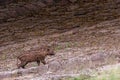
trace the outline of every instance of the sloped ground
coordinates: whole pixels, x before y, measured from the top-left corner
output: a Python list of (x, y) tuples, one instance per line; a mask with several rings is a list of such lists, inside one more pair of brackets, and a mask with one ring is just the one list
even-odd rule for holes
[[(50, 57), (49, 57), (45, 60), (49, 63), (46, 65), (42, 65), (42, 63), (40, 67), (34, 67), (37, 65), (33, 63), (28, 65), (27, 66), (25, 70), (12, 70), (16, 68), (16, 60), (15, 58), (11, 59), (6, 59), (1, 61), (1, 71), (0, 76), (2, 77), (6, 76), (10, 77), (14, 77), (10, 79), (20, 79), (25, 80), (30, 79), (41, 76), (42, 79), (45, 79), (44, 78), (48, 80), (51, 79), (53, 80), (54, 76), (55, 75), (69, 75), (67, 76), (83, 73), (85, 74), (84, 70), (82, 73), (82, 70), (87, 69), (93, 69), (97, 67), (104, 66), (102, 65), (114, 64), (118, 63), (120, 54), (119, 55), (120, 50), (119, 48), (120, 46), (119, 41), (120, 33), (119, 29), (120, 23), (119, 24), (120, 20), (119, 18), (114, 20), (103, 22), (99, 24), (89, 27), (78, 28), (77, 30), (75, 29), (72, 30), (64, 33), (59, 34), (47, 35), (43, 37), (34, 39), (23, 43), (18, 44), (10, 45), (4, 48), (3, 49), (4, 53), (6, 51), (12, 51), (12, 49), (18, 48), (18, 50), (14, 50), (14, 53), (19, 53), (17, 52), (28, 50), (32, 47), (36, 47), (39, 46), (38, 39), (39, 41), (46, 40), (50, 41), (55, 38), (57, 46), (56, 47), (56, 56)], [(4, 71), (8, 70), (6, 74), (2, 71), (4, 70)], [(50, 75), (53, 76), (53, 77), (49, 77)], [(27, 45), (23, 47), (22, 45)], [(16, 73), (20, 72), (19, 73), (19, 74)], [(31, 66), (32, 68), (29, 67)], [(16, 77), (19, 76), (21, 77)], [(69, 39), (69, 43), (68, 41)]]
[[(4, 18), (7, 18), (8, 21), (0, 24), (0, 46), (3, 46), (11, 44), (15, 44), (15, 43), (27, 41), (33, 38), (39, 37), (55, 33), (59, 33), (64, 32), (70, 30), (74, 28), (80, 27), (91, 26), (100, 22), (108, 20), (112, 20), (118, 18), (120, 15), (119, 13), (120, 9), (120, 1), (118, 0), (114, 1), (114, 2), (110, 0), (100, 1), (98, 0), (97, 2), (96, 0), (90, 1), (85, 2), (81, 0), (76, 3), (64, 5), (62, 6), (58, 5), (54, 6), (47, 6), (42, 8), (43, 7), (36, 6), (40, 3), (23, 3), (7, 5), (9, 6), (6, 8), (0, 9), (1, 11), (0, 16), (1, 20), (4, 20)], [(28, 14), (32, 14), (32, 16), (28, 16)], [(14, 16), (17, 15), (17, 17), (12, 17), (10, 16)], [(16, 19), (12, 21), (13, 18), (15, 18)], [(38, 11), (38, 14), (35, 12)], [(3, 16), (6, 15), (7, 17)], [(27, 7), (27, 8), (24, 7), (28, 6)], [(15, 13), (15, 14), (12, 13), (16, 12)], [(20, 20), (19, 18), (20, 16)], [(10, 18), (10, 22), (9, 20)]]
[[(59, 78), (64, 77), (77, 76), (80, 74), (86, 74), (86, 72), (90, 75), (89, 70), (99, 67), (112, 64), (116, 64), (119, 63), (120, 59), (120, 48), (120, 15), (119, 13), (120, 9), (119, 0), (117, 0), (114, 2), (109, 1), (109, 0), (97, 2), (96, 1), (92, 1), (76, 3), (63, 6), (51, 6), (42, 9), (39, 14), (34, 15), (25, 17), (21, 19), (17, 17), (16, 20), (11, 20), (7, 22), (0, 24), (0, 65), (0, 78), (4, 80), (17, 80), (15, 79), (22, 80), (29, 80), (27, 79), (36, 80), (42, 78), (41, 80), (45, 79), (46, 80), (59, 80)], [(52, 57), (47, 57), (46, 62), (47, 60), (47, 65), (42, 64), (38, 67), (35, 63), (27, 64), (26, 69), (22, 69), (18, 70), (16, 66), (17, 60), (16, 62), (16, 57), (17, 55), (29, 50), (32, 50), (45, 44), (50, 45), (53, 43), (55, 43), (55, 49), (56, 55)], [(14, 9), (12, 8), (10, 7), (10, 9)]]

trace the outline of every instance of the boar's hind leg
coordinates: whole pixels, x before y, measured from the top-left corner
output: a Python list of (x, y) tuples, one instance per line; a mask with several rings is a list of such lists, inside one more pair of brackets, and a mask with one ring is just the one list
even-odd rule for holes
[(46, 62), (43, 58), (41, 61), (45, 66)]
[(37, 61), (38, 67), (40, 65), (40, 61), (38, 59)]
[(18, 69), (20, 69), (21, 65), (22, 64), (18, 64)]
[(26, 66), (28, 62), (21, 62), (20, 67), (25, 68), (25, 64)]

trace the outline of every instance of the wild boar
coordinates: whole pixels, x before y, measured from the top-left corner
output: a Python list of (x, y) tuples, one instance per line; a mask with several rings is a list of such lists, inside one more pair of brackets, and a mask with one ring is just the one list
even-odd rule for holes
[[(55, 55), (54, 50), (52, 48), (46, 47), (42, 47), (44, 48), (40, 48), (39, 51), (37, 48), (36, 52), (34, 49), (34, 51), (30, 51), (26, 53), (22, 54), (17, 57), (18, 58), (16, 59), (21, 61), (21, 63), (17, 65), (19, 70), (20, 66), (21, 68), (25, 68), (25, 64), (26, 65), (31, 62), (37, 62), (38, 65), (38, 67), (41, 61), (45, 66), (46, 62), (45, 60), (46, 56), (51, 55), (49, 56), (54, 55)], [(17, 61), (17, 63), (18, 63), (18, 62)]]

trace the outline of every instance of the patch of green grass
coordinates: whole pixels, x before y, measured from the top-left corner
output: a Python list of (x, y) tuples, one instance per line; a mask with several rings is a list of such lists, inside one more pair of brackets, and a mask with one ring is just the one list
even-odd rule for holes
[(5, 60), (7, 58), (6, 55), (2, 54), (4, 55), (1, 55), (0, 59), (3, 60)]
[(72, 79), (75, 80), (84, 80), (89, 78), (90, 77), (86, 75), (82, 75), (78, 78)]
[(120, 80), (120, 67), (116, 67), (112, 69), (108, 71), (109, 70), (101, 72), (100, 75), (96, 75), (96, 76), (89, 79), (87, 80)]
[(88, 75), (80, 75), (79, 78), (75, 78), (63, 79), (64, 80), (85, 80), (91, 77)]
[(83, 76), (77, 77), (78, 78), (68, 79), (65, 80), (120, 80), (120, 67), (115, 67), (117, 68), (114, 68), (108, 71), (108, 70), (100, 72), (99, 74), (97, 73), (98, 74), (94, 73), (97, 74), (93, 77), (87, 77), (87, 78)]

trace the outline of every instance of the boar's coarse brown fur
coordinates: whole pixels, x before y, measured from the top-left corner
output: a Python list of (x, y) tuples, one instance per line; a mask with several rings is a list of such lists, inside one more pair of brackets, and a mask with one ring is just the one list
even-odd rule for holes
[[(20, 60), (22, 62), (19, 64), (17, 64), (18, 68), (22, 67), (20, 68), (25, 68), (25, 64), (26, 65), (30, 62), (37, 62), (38, 66), (39, 65), (41, 61), (44, 65), (46, 64), (45, 57), (48, 55), (55, 55), (54, 51), (52, 51), (54, 50), (49, 47), (43, 47), (41, 48), (38, 50), (38, 49), (33, 51), (29, 51), (26, 53), (22, 54), (17, 57), (17, 60)], [(18, 62), (17, 61), (17, 63), (18, 63)]]

